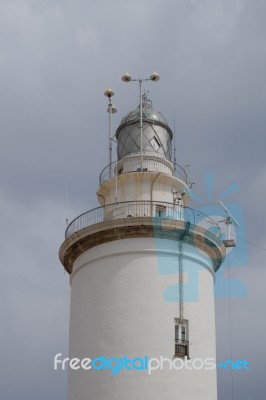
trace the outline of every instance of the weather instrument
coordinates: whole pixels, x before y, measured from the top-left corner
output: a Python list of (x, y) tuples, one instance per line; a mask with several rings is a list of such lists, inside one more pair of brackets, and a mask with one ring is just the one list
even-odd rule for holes
[(234, 239), (231, 238), (231, 225), (238, 227), (240, 226), (238, 222), (230, 212), (220, 200), (219, 199), (218, 204), (220, 204), (223, 209), (225, 213), (225, 220), (223, 221), (226, 225), (227, 229), (227, 236), (225, 241), (224, 239), (224, 243), (226, 247), (235, 247), (236, 244)]

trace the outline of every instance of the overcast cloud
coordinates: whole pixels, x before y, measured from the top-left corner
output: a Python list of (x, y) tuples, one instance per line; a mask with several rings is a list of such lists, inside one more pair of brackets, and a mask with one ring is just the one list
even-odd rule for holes
[[(173, 129), (175, 119), (178, 163), (191, 163), (190, 180), (197, 183), (195, 189), (208, 205), (204, 179), (207, 172), (215, 173), (212, 203), (234, 182), (239, 189), (225, 201), (242, 204), (248, 243), (249, 260), (247, 265), (232, 269), (232, 276), (246, 283), (248, 290), (248, 298), (231, 300), (233, 358), (249, 359), (252, 370), (234, 373), (234, 400), (265, 400), (265, 319), (266, 281), (265, 258), (266, 238), (265, 230), (266, 124), (265, 102), (266, 98), (266, 0), (136, 0), (129, 2), (118, 0), (0, 0), (0, 183), (1, 251), (0, 310), (1, 316), (0, 337), (1, 358), (0, 369), (0, 397), (4, 400), (66, 399), (66, 374), (53, 371), (53, 355), (59, 352), (67, 355), (70, 293), (68, 279), (58, 259), (58, 249), (64, 238), (65, 220), (97, 206), (96, 195), (99, 174), (108, 162), (106, 98), (102, 94), (109, 84), (116, 93), (113, 102), (119, 110), (113, 119), (116, 126), (124, 114), (135, 107), (138, 101), (137, 86), (124, 84), (119, 77), (127, 70), (137, 78), (147, 76), (155, 69), (161, 76), (160, 82), (147, 84), (154, 108), (160, 110)], [(229, 344), (228, 299), (216, 299), (217, 355), (222, 359), (230, 357)], [(231, 377), (229, 371), (219, 372), (219, 400), (231, 399)], [(66, 180), (69, 194), (69, 211), (66, 206)]]

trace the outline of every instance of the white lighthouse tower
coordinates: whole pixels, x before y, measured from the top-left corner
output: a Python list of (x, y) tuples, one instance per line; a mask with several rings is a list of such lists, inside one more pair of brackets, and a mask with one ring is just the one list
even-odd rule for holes
[[(100, 206), (81, 215), (68, 225), (65, 240), (60, 249), (60, 260), (70, 275), (71, 293), (70, 334), (70, 359), (85, 360), (81, 369), (75, 361), (76, 368), (69, 368), (68, 400), (174, 400), (217, 400), (215, 357), (215, 334), (214, 285), (215, 273), (221, 264), (225, 255), (225, 246), (218, 227), (213, 220), (188, 206), (190, 194), (186, 171), (171, 160), (173, 134), (163, 115), (154, 109), (151, 103), (141, 91), (142, 80), (137, 80), (140, 85), (140, 105), (123, 117), (116, 131), (117, 151), (117, 160), (104, 168), (100, 175), (100, 184), (97, 194)], [(155, 73), (148, 79), (156, 81), (160, 77)], [(122, 79), (129, 82), (133, 80), (127, 73)], [(110, 114), (115, 111), (110, 101), (108, 109)], [(110, 99), (113, 93), (110, 89), (107, 93)]]

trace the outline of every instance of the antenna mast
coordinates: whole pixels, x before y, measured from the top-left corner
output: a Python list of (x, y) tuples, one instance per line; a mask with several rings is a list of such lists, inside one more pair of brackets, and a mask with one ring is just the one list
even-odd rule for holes
[[(140, 167), (142, 172), (143, 170), (143, 104), (142, 87), (142, 83), (145, 81), (151, 81), (155, 82), (159, 80), (160, 78), (156, 71), (154, 71), (150, 76), (149, 78), (139, 79), (133, 79), (129, 73), (127, 72), (123, 75), (121, 79), (126, 83), (133, 82), (138, 82), (139, 84), (139, 88), (140, 108)], [(144, 100), (145, 98), (145, 92), (144, 94)]]
[(113, 91), (109, 86), (104, 93), (105, 96), (108, 97), (109, 101), (107, 111), (109, 114), (109, 140), (108, 138), (109, 144), (109, 179), (111, 178), (111, 174), (112, 154), (112, 114), (116, 113), (117, 111), (117, 109), (112, 105), (111, 101), (111, 97), (115, 95)]
[(177, 165), (176, 162), (176, 115), (174, 111), (174, 171), (176, 172)]

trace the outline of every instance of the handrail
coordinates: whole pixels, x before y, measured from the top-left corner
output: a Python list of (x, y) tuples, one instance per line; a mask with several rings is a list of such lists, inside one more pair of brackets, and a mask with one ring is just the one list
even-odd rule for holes
[(87, 211), (75, 218), (68, 226), (65, 233), (65, 238), (67, 238), (74, 233), (82, 229), (95, 224), (110, 220), (114, 220), (124, 218), (151, 217), (160, 219), (188, 221), (194, 225), (199, 226), (209, 231), (221, 239), (221, 230), (217, 223), (207, 215), (199, 211), (189, 207), (185, 207), (166, 202), (156, 201), (148, 201), (144, 200), (142, 201), (133, 201), (113, 203)]
[[(144, 168), (144, 172), (147, 171), (161, 172), (169, 175), (170, 174), (175, 177), (178, 178), (187, 184), (188, 182), (188, 177), (186, 172), (184, 168), (180, 165), (172, 161), (166, 160), (160, 158), (155, 156), (153, 157), (149, 156), (149, 158), (144, 159), (144, 163), (150, 164), (150, 168)], [(118, 169), (117, 174), (119, 175), (132, 172), (137, 172), (135, 159), (132, 156), (132, 162), (129, 157), (127, 158), (113, 162), (105, 167), (101, 172), (99, 177), (99, 181), (100, 185), (116, 176), (116, 170), (118, 165)], [(121, 161), (126, 162), (126, 171), (119, 169), (119, 165), (121, 164)], [(165, 161), (167, 165), (164, 165), (163, 161)]]

